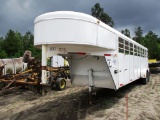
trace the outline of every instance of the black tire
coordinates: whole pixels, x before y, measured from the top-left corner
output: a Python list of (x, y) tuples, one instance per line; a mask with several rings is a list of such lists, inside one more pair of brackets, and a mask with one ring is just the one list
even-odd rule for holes
[(51, 85), (51, 89), (54, 90), (56, 85), (55, 86), (55, 82), (52, 81), (50, 85)]
[(146, 85), (149, 81), (150, 76), (148, 70), (146, 73), (146, 78), (142, 78), (141, 82), (142, 80), (142, 84)]
[(150, 80), (150, 72), (147, 71), (148, 76), (147, 74), (148, 78), (148, 83)]
[(58, 78), (56, 81), (56, 88), (59, 90), (64, 90), (66, 87), (66, 83), (65, 79), (61, 78)]

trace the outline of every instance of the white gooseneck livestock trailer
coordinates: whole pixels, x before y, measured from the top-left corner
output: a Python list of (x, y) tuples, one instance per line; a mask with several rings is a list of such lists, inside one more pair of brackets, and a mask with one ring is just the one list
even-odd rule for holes
[(60, 11), (58, 12), (53, 12), (44, 14), (39, 16), (35, 19), (34, 34), (34, 45), (37, 47), (42, 49), (42, 84), (47, 84), (46, 73), (46, 58), (57, 54), (62, 56), (68, 59), (70, 68), (71, 79), (73, 84), (78, 85), (86, 85), (90, 87), (90, 91), (92, 87), (108, 88), (117, 90), (121, 87), (126, 85), (142, 77), (142, 81), (146, 84), (149, 79), (148, 56), (148, 49), (134, 41), (112, 28), (95, 18), (89, 15), (81, 13), (69, 11)]

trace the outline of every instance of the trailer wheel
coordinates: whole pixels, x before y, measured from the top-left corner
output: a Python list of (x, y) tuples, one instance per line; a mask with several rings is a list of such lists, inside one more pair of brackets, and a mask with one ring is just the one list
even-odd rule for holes
[(61, 78), (58, 78), (56, 81), (56, 88), (59, 90), (64, 90), (66, 87), (66, 83), (65, 79)]
[(142, 78), (142, 84), (145, 84), (146, 85), (149, 81), (150, 76), (148, 70), (146, 73), (146, 78)]
[(150, 79), (150, 72), (147, 71), (148, 81), (149, 83)]
[(51, 81), (51, 85), (50, 83), (52, 91), (54, 88), (55, 90), (56, 84), (55, 86), (55, 81)]

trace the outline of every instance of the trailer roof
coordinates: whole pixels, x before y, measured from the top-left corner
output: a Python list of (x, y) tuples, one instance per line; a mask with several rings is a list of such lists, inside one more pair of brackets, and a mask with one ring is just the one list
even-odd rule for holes
[(35, 24), (42, 21), (56, 19), (81, 19), (79, 20), (89, 21), (94, 23), (97, 24), (97, 22), (98, 22), (100, 26), (116, 34), (120, 37), (131, 42), (136, 45), (142, 47), (142, 48), (147, 50), (147, 48), (141, 45), (130, 38), (124, 35), (118, 31), (113, 28), (102, 22), (96, 18), (90, 15), (83, 13), (71, 11), (57, 11), (55, 12), (51, 12), (43, 14), (39, 16), (35, 19), (34, 24)]
[(57, 17), (57, 19), (60, 18), (64, 18), (79, 19), (83, 19), (84, 20), (93, 22), (97, 22), (97, 19), (87, 14), (82, 13), (78, 12), (70, 11), (57, 11), (55, 12), (51, 12), (43, 14), (37, 17), (34, 22), (36, 24), (38, 22), (46, 20), (56, 19)]

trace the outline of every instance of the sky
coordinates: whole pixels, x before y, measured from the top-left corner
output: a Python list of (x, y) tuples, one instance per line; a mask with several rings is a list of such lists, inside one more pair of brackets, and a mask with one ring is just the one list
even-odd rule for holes
[(131, 31), (131, 36), (134, 36), (134, 30), (139, 26), (141, 27), (143, 31), (143, 35), (146, 35), (149, 31), (153, 31), (155, 33), (160, 37), (160, 0), (0, 0), (0, 37), (5, 37), (5, 36), (9, 30), (10, 29), (20, 32), (23, 36), (27, 31), (31, 31), (33, 34), (34, 28), (34, 21), (36, 17), (40, 15), (48, 12), (61, 11), (73, 11), (80, 12), (88, 14), (91, 14), (91, 9), (96, 3), (100, 3), (101, 7), (105, 9), (104, 10), (113, 20), (115, 24), (114, 27), (116, 30), (120, 31), (127, 28)]

